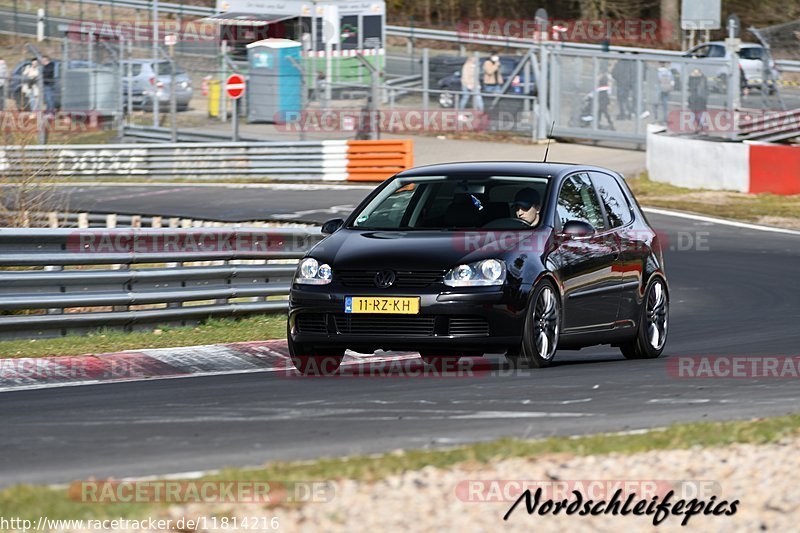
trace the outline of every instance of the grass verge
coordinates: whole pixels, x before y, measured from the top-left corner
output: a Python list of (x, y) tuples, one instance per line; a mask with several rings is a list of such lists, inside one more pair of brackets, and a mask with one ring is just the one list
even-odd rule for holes
[(646, 173), (639, 177), (626, 180), (641, 205), (647, 207), (660, 207), (755, 223), (800, 229), (800, 195), (750, 194), (726, 191), (697, 190), (679, 187), (650, 180)]
[[(636, 435), (602, 434), (574, 438), (562, 437), (533, 441), (507, 439), (458, 447), (453, 449), (429, 451), (410, 451), (380, 455), (317, 460), (310, 462), (276, 462), (259, 469), (226, 469), (214, 475), (202, 477), (203, 480), (290, 482), (297, 481), (351, 479), (362, 481), (373, 481), (406, 471), (417, 470), (429, 465), (439, 468), (446, 468), (461, 464), (485, 464), (493, 461), (515, 457), (541, 457), (554, 454), (569, 454), (579, 456), (615, 453), (630, 454), (652, 450), (686, 449), (694, 446), (720, 447), (738, 443), (765, 444), (800, 435), (800, 413), (785, 416), (745, 421), (681, 424)], [(160, 517), (166, 514), (166, 506), (159, 504), (109, 504), (83, 503), (69, 499), (66, 490), (26, 485), (8, 488), (0, 492), (0, 516), (17, 516), (35, 521), (40, 515), (52, 519), (109, 518), (116, 517), (137, 518)], [(226, 512), (215, 505), (220, 513)]]
[(162, 327), (158, 330), (143, 332), (124, 332), (109, 330), (102, 330), (86, 336), (70, 336), (48, 339), (25, 339), (5, 341), (0, 342), (0, 358), (39, 357), (106, 353), (127, 350), (153, 348), (161, 348), (285, 338), (286, 330), (286, 317), (282, 314), (274, 314), (237, 319), (210, 319), (195, 327)]

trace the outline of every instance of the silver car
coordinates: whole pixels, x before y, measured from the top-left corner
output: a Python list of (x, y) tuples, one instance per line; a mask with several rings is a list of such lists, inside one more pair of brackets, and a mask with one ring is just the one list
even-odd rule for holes
[[(169, 109), (170, 101), (171, 65), (169, 61), (161, 60), (157, 61), (150, 59), (136, 59), (122, 62), (122, 69), (123, 89), (126, 100), (130, 95), (135, 109), (152, 109), (154, 97), (158, 99), (161, 112)], [(191, 80), (184, 70), (176, 64), (175, 77), (175, 90), (176, 104), (178, 111), (187, 109), (193, 94)]]
[[(769, 80), (778, 80), (780, 75), (773, 60), (769, 57), (767, 65), (766, 63), (768, 56), (761, 45), (750, 43), (741, 43), (740, 50), (737, 55), (740, 68), (741, 82), (742, 87), (753, 88), (761, 88), (764, 83), (770, 93), (774, 92), (774, 86)], [(723, 41), (714, 41), (699, 44), (687, 51), (683, 56), (701, 59), (721, 59), (730, 60), (730, 54)], [(699, 65), (700, 69), (708, 79), (711, 87), (716, 90), (724, 91), (727, 87), (728, 66), (715, 63), (705, 66)], [(674, 73), (680, 72), (680, 65), (674, 62), (671, 67)]]

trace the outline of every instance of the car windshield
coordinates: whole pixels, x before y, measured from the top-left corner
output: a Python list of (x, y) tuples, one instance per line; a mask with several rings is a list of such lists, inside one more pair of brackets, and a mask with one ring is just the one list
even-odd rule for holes
[(739, 52), (739, 56), (744, 59), (753, 60), (762, 59), (763, 53), (763, 49), (759, 47), (743, 47)]
[(529, 204), (532, 198), (544, 199), (548, 181), (547, 177), (480, 175), (454, 175), (396, 178), (390, 183), (360, 211), (354, 217), (350, 228), (382, 230), (448, 230), (489, 228), (496, 229), (529, 229), (533, 227), (516, 216), (514, 205), (515, 200), (524, 197)]
[[(153, 65), (156, 75), (161, 76), (168, 76), (172, 74), (171, 65), (170, 63), (166, 61), (156, 63)], [(184, 70), (179, 66), (176, 65), (175, 74), (183, 74)]]

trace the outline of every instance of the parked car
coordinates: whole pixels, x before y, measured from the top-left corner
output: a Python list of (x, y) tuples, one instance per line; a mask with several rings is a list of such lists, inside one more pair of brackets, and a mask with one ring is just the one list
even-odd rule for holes
[(348, 349), (368, 354), (378, 349), (418, 351), (425, 363), (438, 367), (461, 357), (503, 352), (513, 365), (547, 367), (559, 350), (606, 344), (617, 347), (627, 359), (643, 359), (660, 357), (667, 339), (669, 294), (660, 241), (620, 174), (603, 168), (570, 164), (515, 162), (471, 162), (433, 165), (402, 171), (373, 190), (346, 220), (336, 219), (323, 223), (322, 232), (328, 235), (300, 260), (290, 291), (287, 337), (289, 353), (297, 369), (305, 374), (334, 372)]
[[(122, 62), (122, 85), (126, 100), (130, 92), (134, 108), (139, 109), (153, 109), (153, 99), (157, 98), (161, 111), (168, 109), (170, 102), (171, 64), (164, 60), (155, 61), (151, 59), (136, 59)], [(193, 95), (191, 80), (183, 68), (176, 64), (175, 78), (176, 86), (175, 90), (176, 104), (178, 111), (187, 109)], [(132, 81), (129, 89), (129, 77), (128, 68), (129, 64), (131, 69), (130, 77)]]
[[(8, 97), (12, 98), (16, 105), (17, 109), (29, 111), (29, 103), (23, 94), (22, 87), (22, 71), (31, 63), (31, 59), (25, 59), (17, 64), (14, 68), (9, 78), (8, 87)], [(52, 60), (54, 67), (54, 98), (56, 109), (61, 109), (61, 81), (63, 69), (62, 61), (58, 60)], [(69, 68), (86, 68), (91, 66), (91, 62), (76, 60), (69, 61)]]
[[(767, 85), (770, 93), (774, 93), (774, 85), (766, 80), (778, 80), (780, 75), (773, 61), (770, 57), (766, 71), (764, 61), (767, 56), (765, 49), (761, 45), (752, 43), (742, 43), (738, 54), (742, 88), (762, 88), (762, 82)], [(726, 48), (724, 42), (714, 41), (700, 44), (692, 48), (683, 55), (686, 57), (730, 60), (730, 53)], [(714, 90), (721, 91), (727, 90), (728, 65), (714, 64), (712, 65), (699, 65), (700, 70), (708, 78), (710, 87)], [(681, 65), (674, 62), (670, 67), (677, 81), (679, 80)]]
[[(458, 69), (450, 74), (440, 79), (436, 84), (436, 88), (445, 92), (439, 93), (438, 101), (441, 107), (449, 108), (455, 106), (456, 96), (462, 91), (460, 66), (464, 63), (465, 59), (461, 57), (461, 62)], [(520, 56), (500, 56), (501, 71), (504, 81), (508, 79), (521, 60), (524, 59)], [(519, 75), (515, 76), (506, 94), (511, 94), (522, 95), (526, 84), (525, 69), (523, 69)], [(536, 95), (536, 84), (535, 75), (531, 73), (532, 77), (531, 82), (531, 89), (528, 94), (533, 96)], [(478, 58), (480, 67), (489, 57)]]

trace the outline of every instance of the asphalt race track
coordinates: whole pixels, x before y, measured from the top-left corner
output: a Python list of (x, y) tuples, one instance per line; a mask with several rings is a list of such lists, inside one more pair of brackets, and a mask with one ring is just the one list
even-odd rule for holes
[(280, 373), (262, 373), (59, 388), (2, 393), (0, 421), (5, 437), (0, 462), (1, 484), (66, 482), (91, 477), (150, 475), (211, 469), (229, 465), (256, 465), (273, 459), (296, 459), (380, 452), (401, 448), (427, 448), (509, 436), (526, 438), (657, 427), (676, 422), (778, 415), (797, 410), (800, 394), (797, 379), (692, 379), (675, 377), (669, 370), (679, 355), (797, 355), (800, 338), (800, 281), (796, 275), (800, 252), (800, 236), (761, 231), (659, 215), (649, 215), (654, 227), (670, 236), (666, 256), (672, 301), (669, 339), (664, 357), (650, 361), (626, 361), (616, 349), (603, 348), (557, 354), (557, 365), (548, 369), (511, 372), (499, 358), (492, 358), (491, 373), (469, 377), (358, 377), (292, 378)]
[(225, 222), (243, 222), (257, 220), (270, 220), (290, 222), (320, 223), (332, 218), (343, 217), (350, 213), (374, 187), (369, 185), (323, 185), (287, 183), (283, 184), (245, 185), (224, 185), (212, 186), (169, 184), (161, 185), (73, 185), (57, 187), (52, 202), (54, 206), (65, 205), (73, 212), (83, 211), (102, 214), (114, 213), (128, 215), (152, 215), (198, 219)]

